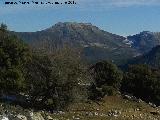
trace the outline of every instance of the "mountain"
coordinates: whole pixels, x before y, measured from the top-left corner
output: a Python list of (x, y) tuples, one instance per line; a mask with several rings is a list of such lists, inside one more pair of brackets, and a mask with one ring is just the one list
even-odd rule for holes
[(160, 45), (157, 46), (153, 48), (152, 49), (152, 50), (145, 54), (141, 56), (136, 57), (133, 59), (128, 61), (126, 65), (124, 66), (131, 64), (146, 64), (152, 67), (159, 68), (160, 68)]
[(39, 48), (48, 49), (51, 51), (55, 49), (57, 47), (61, 47), (65, 44), (67, 44), (72, 47), (81, 47), (83, 52), (82, 51), (82, 55), (84, 59), (89, 61), (90, 62), (96, 62), (100, 60), (111, 60), (118, 64), (127, 59), (137, 55), (137, 51), (130, 46), (126, 40), (126, 38), (115, 34), (110, 33), (100, 29), (97, 27), (89, 23), (64, 22), (66, 23), (59, 22), (53, 26), (44, 30), (35, 32), (14, 32), (14, 34), (18, 35), (21, 39), (25, 40), (28, 43), (35, 48)]
[(142, 53), (146, 53), (148, 52), (154, 47), (158, 45), (160, 45), (160, 33), (158, 32), (154, 32), (144, 31), (140, 33), (132, 36), (128, 36), (127, 39), (131, 44), (131, 47), (137, 50), (141, 53), (144, 54)]

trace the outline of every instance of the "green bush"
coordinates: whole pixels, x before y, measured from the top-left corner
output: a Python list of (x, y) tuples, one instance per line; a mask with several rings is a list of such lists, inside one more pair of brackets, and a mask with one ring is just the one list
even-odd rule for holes
[(79, 85), (82, 84), (88, 83), (89, 78), (86, 70), (87, 70), (85, 66), (81, 61), (79, 55), (80, 54), (74, 53), (76, 52), (69, 48), (62, 48), (52, 53), (54, 54), (46, 54), (48, 53), (42, 54), (38, 54), (40, 53), (33, 54), (32, 59), (26, 66), (25, 72), (26, 84), (28, 88), (28, 94), (30, 95), (30, 99), (32, 103), (36, 104), (37, 103), (41, 103), (41, 105), (46, 106), (50, 106), (51, 108), (55, 108), (59, 109), (64, 107), (70, 103), (74, 101), (87, 99), (87, 93), (86, 86)]
[(6, 26), (2, 24), (0, 28), (0, 87), (1, 93), (9, 93), (23, 91), (23, 90), (25, 87), (24, 81), (25, 81), (23, 74), (23, 68), (27, 62), (30, 58), (30, 52), (27, 45), (25, 44), (19, 39), (15, 36), (10, 34), (9, 33)]
[(102, 86), (102, 90), (103, 94), (108, 96), (117, 95), (117, 90), (112, 86)]
[(151, 68), (146, 65), (132, 65), (134, 66), (130, 66), (129, 69), (124, 75), (121, 89), (122, 89), (123, 92), (126, 92), (134, 95), (139, 98), (141, 98), (147, 101), (153, 102), (157, 104), (160, 104), (160, 74), (160, 70)]
[[(94, 82), (93, 86), (91, 86), (89, 90), (91, 91), (90, 94), (92, 99), (97, 99), (98, 97), (102, 97), (106, 95), (116, 95), (117, 91), (119, 91), (119, 89), (121, 86), (121, 81), (123, 76), (122, 72), (118, 69), (116, 65), (115, 65), (110, 62), (106, 61), (101, 61), (103, 62), (99, 62), (92, 66), (90, 69), (91, 74), (93, 77)], [(99, 90), (97, 89), (98, 87), (99, 89)]]
[(121, 85), (121, 81), (123, 76), (122, 72), (112, 63), (107, 61), (101, 61), (103, 62), (99, 62), (92, 66), (91, 68), (91, 72), (95, 81), (97, 87), (102, 87), (103, 85), (112, 86), (117, 89), (119, 89)]
[(102, 90), (103, 89), (97, 88), (95, 84), (92, 84), (88, 89), (89, 93), (88, 94), (88, 98), (92, 100), (98, 100), (104, 97), (104, 93), (103, 95)]

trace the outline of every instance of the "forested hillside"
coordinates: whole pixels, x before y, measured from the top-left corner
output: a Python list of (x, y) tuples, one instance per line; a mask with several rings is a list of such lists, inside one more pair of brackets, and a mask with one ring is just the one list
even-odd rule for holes
[(128, 42), (125, 37), (110, 33), (100, 29), (97, 27), (89, 23), (64, 22), (64, 23), (59, 22), (51, 27), (48, 28), (44, 30), (35, 32), (12, 32), (29, 44), (35, 48), (40, 48), (49, 51), (54, 51), (55, 48), (59, 48), (66, 44), (73, 48), (75, 47), (79, 47), (83, 50), (82, 51), (81, 55), (83, 59), (88, 61), (90, 63), (96, 63), (97, 61), (104, 60), (108, 60), (113, 61), (117, 64), (121, 63), (125, 60), (132, 57), (137, 55), (138, 54), (136, 50), (132, 48)]
[(128, 62), (124, 65), (121, 66), (123, 67), (127, 67), (128, 65), (139, 64), (145, 64), (155, 68), (160, 68), (160, 46), (155, 46), (157, 47), (152, 48), (152, 50), (145, 54), (140, 56), (138, 56), (132, 59), (128, 60)]
[[(138, 64), (130, 66), (126, 71), (123, 71), (116, 66), (112, 61), (102, 60), (93, 64), (89, 64), (81, 57), (83, 50), (79, 47), (76, 48), (66, 44), (60, 47), (56, 47), (51, 51), (47, 49), (45, 50), (41, 48), (35, 50), (35, 49), (30, 46), (18, 37), (10, 33), (5, 24), (1, 24), (0, 29), (0, 96), (1, 104), (0, 108), (2, 112), (0, 115), (7, 120), (21, 119), (22, 116), (32, 120), (38, 119), (43, 120), (43, 118), (47, 120), (52, 118), (59, 119), (93, 119), (98, 120), (99, 118), (106, 119), (114, 119), (118, 118), (123, 120), (133, 118), (140, 120), (149, 118), (158, 120), (160, 117), (159, 107), (160, 103), (160, 69), (151, 67), (146, 65), (140, 65)], [(159, 46), (153, 49), (151, 55), (159, 55)], [(37, 118), (38, 116), (42, 118)], [(36, 110), (36, 112), (32, 111)]]

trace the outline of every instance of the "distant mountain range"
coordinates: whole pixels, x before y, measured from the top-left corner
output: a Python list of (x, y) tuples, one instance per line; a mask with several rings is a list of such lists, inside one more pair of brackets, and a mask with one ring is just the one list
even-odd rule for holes
[(141, 53), (144, 54), (142, 53), (146, 53), (148, 52), (154, 47), (158, 45), (160, 45), (160, 33), (158, 32), (154, 32), (144, 31), (140, 33), (132, 36), (128, 36), (127, 38), (130, 42), (132, 46), (132, 48), (136, 49), (137, 50)]
[(90, 62), (96, 62), (100, 60), (110, 60), (117, 64), (120, 64), (129, 59), (133, 57), (138, 56), (142, 54), (147, 52), (157, 45), (159, 45), (160, 43), (160, 34), (158, 33), (154, 33), (146, 31), (142, 32), (139, 34), (131, 36), (125, 37), (110, 33), (100, 29), (97, 27), (89, 23), (85, 23), (67, 22), (63, 23), (59, 22), (53, 26), (44, 30), (35, 32), (12, 32), (32, 46), (34, 48), (39, 48), (46, 49), (50, 51), (51, 51), (58, 47), (62, 47), (65, 43), (72, 47), (78, 47), (82, 48), (82, 55), (84, 59)]
[(123, 66), (122, 67), (122, 68), (125, 67), (129, 66), (127, 65), (140, 64), (145, 64), (155, 68), (160, 68), (160, 45), (157, 46), (153, 48), (152, 49), (152, 50), (145, 54), (140, 56), (135, 57), (135, 58), (130, 60)]

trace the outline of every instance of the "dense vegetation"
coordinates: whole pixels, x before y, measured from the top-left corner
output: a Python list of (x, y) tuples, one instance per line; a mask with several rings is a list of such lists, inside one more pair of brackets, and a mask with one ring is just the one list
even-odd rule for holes
[(11, 36), (7, 31), (7, 28), (3, 23), (0, 28), (0, 86), (1, 94), (11, 92), (16, 92), (20, 91), (25, 87), (24, 84), (25, 79), (23, 75), (23, 67), (30, 58), (29, 51), (28, 47), (21, 41), (15, 36)]
[(83, 64), (80, 59), (79, 54), (76, 50), (72, 50), (68, 47), (64, 47), (64, 49), (57, 50), (52, 54), (37, 52), (30, 52), (29, 47), (16, 37), (9, 34), (6, 28), (3, 27), (3, 23), (0, 30), (1, 34), (0, 43), (1, 41), (0, 48), (0, 76), (1, 96), (2, 98), (7, 95), (16, 95), (18, 100), (21, 95), (27, 96), (23, 101), (24, 103), (28, 103), (33, 106), (37, 106), (40, 107), (45, 106), (54, 108), (61, 108), (65, 106), (70, 102), (76, 100), (76, 101), (81, 99), (85, 100), (87, 97), (86, 87), (82, 84), (87, 84), (90, 78), (87, 74), (86, 68)]
[(48, 55), (39, 55), (37, 52), (33, 57), (31, 62), (27, 64), (26, 69), (26, 76), (28, 84), (29, 90), (29, 95), (31, 98), (33, 104), (35, 104), (33, 102), (37, 102), (43, 104), (56, 108), (61, 108), (67, 105), (69, 102), (74, 101), (86, 99), (86, 95), (87, 95), (85, 87), (81, 86), (81, 84), (85, 83), (89, 80), (85, 66), (80, 62), (80, 59), (78, 53), (77, 54), (68, 48), (64, 48), (55, 52), (52, 56), (52, 54)]
[(150, 102), (148, 101), (153, 102), (159, 105), (160, 105), (160, 70), (151, 68), (146, 65), (132, 65), (134, 66), (130, 66), (128, 70), (124, 75), (122, 85), (122, 90), (123, 92), (127, 92), (132, 94), (137, 97), (140, 98), (145, 99), (143, 100)]
[[(90, 66), (82, 62), (80, 50), (72, 48), (65, 46), (61, 48), (56, 48), (53, 52), (43, 51), (34, 51), (28, 46), (15, 36), (11, 35), (8, 31), (6, 26), (2, 24), (0, 28), (0, 89), (1, 91), (0, 95), (2, 100), (6, 96), (14, 95), (17, 98), (13, 101), (17, 101), (22, 103), (20, 104), (29, 105), (32, 107), (44, 108), (55, 109), (61, 109), (65, 107), (72, 102), (84, 101), (91, 100), (100, 100), (102, 97), (107, 96), (120, 94), (120, 92), (133, 94), (135, 96), (144, 100), (153, 102), (159, 105), (160, 103), (160, 70), (151, 68), (145, 65), (138, 65), (129, 67), (127, 71), (123, 72), (115, 65), (113, 63), (106, 61), (102, 61), (97, 63)], [(21, 101), (18, 100), (23, 97)]]
[(119, 89), (121, 85), (122, 75), (123, 77), (122, 72), (120, 72), (116, 66), (117, 65), (115, 65), (110, 62), (106, 61), (101, 61), (103, 62), (99, 62), (92, 66), (91, 65), (90, 72), (93, 78), (94, 83), (91, 85), (89, 89), (91, 92), (89, 97), (94, 100), (95, 99), (101, 98), (102, 97), (106, 95), (116, 95), (117, 91), (119, 91)]

